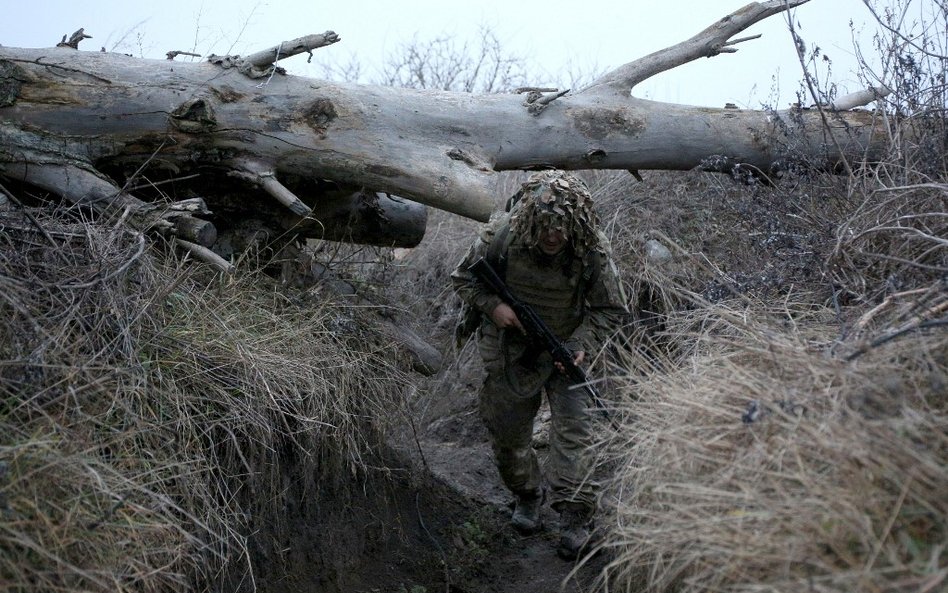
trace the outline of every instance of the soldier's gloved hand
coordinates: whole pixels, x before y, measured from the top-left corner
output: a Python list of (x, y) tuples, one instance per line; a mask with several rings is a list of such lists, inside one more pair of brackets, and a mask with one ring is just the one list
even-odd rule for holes
[(515, 327), (522, 333), (526, 333), (518, 317), (511, 307), (505, 303), (499, 303), (491, 313), (491, 318), (494, 324), (499, 328)]

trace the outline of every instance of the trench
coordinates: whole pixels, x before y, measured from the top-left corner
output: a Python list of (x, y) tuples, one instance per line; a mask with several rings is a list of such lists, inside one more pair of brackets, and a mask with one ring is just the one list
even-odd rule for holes
[[(540, 534), (522, 537), (508, 525), (513, 499), (502, 486), (493, 464), (486, 433), (478, 418), (471, 377), (461, 377), (459, 382), (469, 388), (457, 390), (457, 384), (444, 387), (427, 415), (433, 419), (377, 446), (377, 458), (369, 464), (379, 468), (354, 477), (341, 484), (306, 493), (305, 479), (291, 479), (293, 505), (288, 506), (283, 523), (261, 529), (250, 540), (255, 590), (265, 593), (366, 593), (375, 592), (420, 593), (525, 593), (559, 591), (582, 593), (595, 590), (607, 559), (601, 554), (585, 560), (577, 571), (577, 563), (560, 560), (554, 552), (557, 541), (556, 516), (547, 505), (541, 513), (546, 527)], [(233, 574), (229, 581), (233, 591), (251, 591), (248, 574)], [(294, 468), (287, 468), (287, 476), (294, 476)]]

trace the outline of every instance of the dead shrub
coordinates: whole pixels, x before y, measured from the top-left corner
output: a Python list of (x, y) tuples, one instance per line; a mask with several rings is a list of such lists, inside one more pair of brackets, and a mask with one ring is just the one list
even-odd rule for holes
[[(603, 548), (613, 554), (606, 582), (609, 591), (772, 591), (871, 592), (937, 591), (948, 584), (948, 449), (945, 438), (948, 433), (948, 240), (945, 145), (945, 50), (943, 37), (908, 17), (910, 2), (899, 1), (880, 13), (886, 34), (879, 38), (887, 71), (870, 76), (896, 91), (878, 104), (877, 116), (888, 125), (890, 156), (882, 162), (845, 163), (848, 174), (832, 179), (807, 166), (772, 188), (750, 187), (750, 194), (729, 190), (690, 197), (715, 203), (717, 212), (696, 222), (730, 221), (733, 233), (705, 243), (709, 231), (671, 223), (657, 228), (679, 246), (677, 268), (647, 267), (632, 271), (630, 282), (662, 286), (668, 297), (659, 339), (675, 348), (627, 349), (614, 378), (617, 404), (626, 421), (606, 445), (605, 466), (617, 468), (609, 499), (613, 512)], [(767, 286), (745, 283), (741, 272), (755, 265), (761, 278), (769, 265), (787, 280)], [(796, 249), (801, 268), (787, 267), (786, 248)], [(938, 1), (929, 6), (942, 23), (947, 4)], [(741, 240), (762, 232), (768, 242), (755, 244)], [(741, 209), (758, 201), (772, 205), (768, 210)], [(720, 292), (699, 289), (708, 280), (723, 287)], [(778, 237), (793, 237), (793, 244), (779, 245)]]
[(261, 275), (212, 276), (192, 264), (145, 248), (145, 237), (129, 231), (86, 222), (67, 212), (16, 209), (3, 213), (0, 253), (0, 513), (0, 581), (18, 591), (178, 591), (209, 588), (229, 575), (254, 580), (247, 538), (261, 524), (277, 531), (292, 491), (314, 491), (360, 473), (377, 445), (376, 428), (391, 413), (404, 379), (388, 360), (386, 345), (364, 331), (358, 313), (315, 292), (301, 302)]
[[(616, 554), (609, 571), (613, 590), (686, 591), (933, 591), (943, 585), (948, 574), (948, 506), (943, 493), (948, 490), (948, 450), (943, 439), (948, 429), (948, 401), (945, 397), (948, 336), (940, 332), (887, 343), (851, 362), (829, 355), (835, 339), (830, 311), (812, 313), (809, 306), (774, 311), (737, 309), (715, 306), (669, 317), (669, 332), (688, 347), (677, 360), (667, 360), (659, 369), (641, 360), (627, 360), (628, 368), (639, 370), (618, 387), (630, 421), (612, 443), (617, 471), (615, 520), (606, 546)], [(771, 318), (778, 315), (792, 321), (775, 325)]]

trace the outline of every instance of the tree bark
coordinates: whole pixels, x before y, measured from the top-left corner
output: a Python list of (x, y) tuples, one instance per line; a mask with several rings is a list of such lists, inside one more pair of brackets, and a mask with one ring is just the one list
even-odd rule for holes
[[(480, 95), (338, 83), (286, 75), (276, 65), (282, 45), (254, 54), (252, 62), (224, 56), (201, 63), (149, 60), (62, 47), (42, 49), (0, 48), (0, 175), (28, 183), (104, 212), (130, 209), (143, 213), (137, 224), (176, 235), (195, 225), (190, 219), (177, 226), (144, 202), (167, 204), (199, 196), (225, 225), (247, 213), (264, 211), (301, 236), (317, 231), (323, 237), (382, 245), (413, 246), (424, 235), (424, 204), (483, 221), (507, 198), (496, 194), (497, 171), (554, 167), (566, 169), (703, 169), (723, 172), (739, 164), (769, 177), (796, 160), (833, 169), (841, 160), (864, 161), (879, 157), (887, 144), (878, 116), (871, 111), (832, 111), (825, 127), (817, 109), (796, 109), (777, 112), (685, 106), (632, 98), (631, 86), (652, 75), (700, 57), (734, 50), (732, 36), (768, 16), (806, 1), (773, 0), (749, 5), (680, 45), (625, 65), (578, 92)], [(332, 32), (287, 42), (297, 52), (339, 40)], [(133, 194), (126, 186), (144, 179), (156, 183)], [(354, 197), (378, 196), (374, 211)]]

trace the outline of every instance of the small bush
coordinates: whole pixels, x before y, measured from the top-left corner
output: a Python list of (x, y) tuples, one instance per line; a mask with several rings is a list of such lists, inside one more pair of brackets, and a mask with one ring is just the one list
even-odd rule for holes
[(685, 351), (657, 367), (649, 361), (629, 359), (626, 367), (637, 370), (617, 387), (630, 420), (612, 444), (618, 466), (616, 521), (608, 545), (616, 554), (612, 571), (619, 590), (708, 591), (866, 590), (870, 584), (879, 591), (923, 590), (945, 578), (948, 506), (943, 494), (948, 488), (948, 451), (941, 442), (948, 423), (946, 334), (922, 336), (876, 348), (852, 363), (832, 355), (836, 337), (831, 310), (814, 311), (808, 303), (779, 310), (735, 308), (733, 303), (668, 316), (668, 332)]
[(389, 416), (404, 380), (388, 361), (385, 345), (363, 330), (357, 313), (314, 292), (304, 301), (284, 294), (268, 278), (250, 274), (224, 278), (207, 275), (194, 265), (145, 249), (145, 238), (135, 233), (36, 212), (29, 219), (18, 211), (5, 214), (0, 265), (0, 435), (0, 580), (16, 591), (176, 591), (205, 589), (233, 574), (254, 578), (246, 537), (261, 524), (275, 530), (284, 517), (290, 483), (303, 483), (303, 491), (343, 481), (360, 471), (376, 441), (372, 425)]

